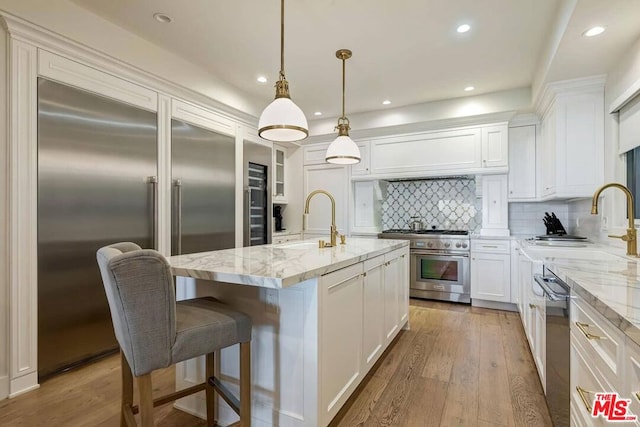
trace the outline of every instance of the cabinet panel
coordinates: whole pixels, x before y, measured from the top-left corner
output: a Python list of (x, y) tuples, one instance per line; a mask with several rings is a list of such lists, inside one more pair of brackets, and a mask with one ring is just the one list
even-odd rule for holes
[(536, 196), (536, 125), (524, 126), (509, 128), (509, 168), (508, 181), (509, 199), (534, 199)]
[(381, 353), (384, 346), (385, 339), (384, 328), (384, 317), (380, 314), (384, 312), (385, 305), (384, 302), (385, 293), (384, 282), (384, 265), (381, 263), (376, 266), (365, 271), (363, 298), (364, 304), (363, 329), (363, 363), (367, 370), (373, 365)]
[[(354, 271), (355, 275), (351, 275), (350, 267), (323, 277), (322, 281), (323, 301), (322, 331), (321, 370), (322, 385), (321, 390), (321, 410), (327, 412), (328, 419), (332, 418), (358, 384), (362, 375), (362, 354), (361, 349), (363, 325), (363, 276), (360, 272)], [(357, 264), (361, 268), (363, 264)], [(345, 274), (350, 277), (344, 278)]]
[[(482, 227), (481, 234), (503, 234), (508, 235), (508, 208), (507, 185), (507, 175), (487, 175), (482, 178), (483, 194)], [(498, 233), (497, 230), (503, 230)]]
[(327, 143), (323, 144), (316, 144), (303, 147), (303, 165), (315, 165), (326, 164), (325, 158), (326, 154), (326, 151), (330, 144)]
[(483, 167), (503, 167), (508, 165), (509, 158), (508, 155), (508, 129), (506, 125), (500, 125), (498, 126), (490, 126), (482, 128), (482, 163)]
[(469, 168), (477, 168), (481, 166), (481, 132), (479, 128), (472, 129), (409, 135), (376, 140), (371, 142), (371, 170), (373, 174), (383, 174), (409, 172), (423, 172), (427, 171)]
[[(328, 191), (334, 198), (336, 202), (336, 224), (339, 232), (343, 234), (348, 234), (347, 223), (349, 175), (347, 166), (327, 164), (322, 165), (304, 166), (304, 193), (303, 197), (306, 198), (310, 192), (320, 189)], [(308, 215), (306, 233), (311, 234), (328, 235), (331, 223), (331, 204), (329, 198), (322, 194), (318, 194), (311, 200), (310, 207), (310, 214)]]
[(471, 266), (471, 296), (478, 299), (491, 301), (506, 302), (510, 302), (510, 256), (501, 254), (477, 253), (472, 255)]
[(399, 299), (399, 318), (400, 326), (404, 325), (405, 322), (408, 321), (409, 315), (409, 257), (408, 253), (400, 256), (399, 261), (398, 275)]
[(400, 273), (400, 266), (399, 257), (385, 263), (384, 274), (384, 326), (385, 340), (390, 341), (398, 330), (399, 326), (399, 288), (398, 284)]

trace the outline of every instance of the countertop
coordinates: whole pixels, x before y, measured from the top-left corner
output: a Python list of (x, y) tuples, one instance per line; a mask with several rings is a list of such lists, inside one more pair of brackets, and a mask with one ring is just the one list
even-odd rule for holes
[(320, 276), (393, 250), (409, 246), (409, 240), (349, 238), (346, 244), (331, 248), (318, 248), (318, 240), (314, 239), (284, 243), (275, 245), (266, 245), (181, 255), (167, 258), (174, 275), (244, 285), (248, 285), (269, 288), (285, 288), (306, 280)]
[(610, 321), (634, 342), (640, 345), (640, 259), (624, 255), (621, 249), (595, 244), (580, 248), (555, 247), (551, 248), (530, 245), (525, 241), (521, 241), (522, 253), (533, 261), (542, 263), (561, 279), (567, 283), (575, 294), (583, 299), (597, 311)]

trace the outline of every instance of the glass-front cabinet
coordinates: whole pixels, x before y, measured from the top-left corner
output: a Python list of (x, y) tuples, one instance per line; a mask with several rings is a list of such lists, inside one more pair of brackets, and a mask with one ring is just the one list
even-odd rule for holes
[(288, 195), (286, 191), (285, 182), (287, 148), (274, 143), (273, 148), (273, 169), (275, 173), (273, 173), (273, 203), (287, 203), (287, 199)]

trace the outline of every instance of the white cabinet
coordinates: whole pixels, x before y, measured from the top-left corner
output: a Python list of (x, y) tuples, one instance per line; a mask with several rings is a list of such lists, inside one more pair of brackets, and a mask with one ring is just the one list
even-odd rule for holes
[(356, 143), (360, 151), (361, 158), (360, 162), (351, 166), (351, 176), (370, 175), (370, 145), (369, 141), (361, 141)]
[(384, 316), (380, 315), (385, 311), (384, 262), (384, 256), (380, 256), (364, 262), (365, 275), (364, 279), (363, 300), (365, 301), (363, 323), (364, 327), (363, 336), (363, 362), (367, 368), (371, 368), (382, 352), (386, 338), (384, 332)]
[(520, 255), (520, 248), (518, 243), (515, 239), (511, 241), (510, 272), (510, 291), (511, 293), (510, 302), (516, 305), (521, 314), (520, 303), (520, 275), (519, 271)]
[(272, 176), (273, 174), (272, 194), (272, 203), (287, 203), (288, 193), (287, 177), (288, 169), (286, 164), (288, 155), (287, 148), (274, 143), (273, 147)]
[(385, 262), (384, 275), (384, 293), (385, 297), (384, 318), (384, 332), (386, 341), (391, 341), (396, 332), (399, 330), (399, 311), (398, 307), (400, 302), (399, 289), (400, 261), (396, 258)]
[(483, 206), (482, 215), (482, 224), (481, 235), (488, 235), (509, 236), (508, 221), (508, 216), (507, 175), (486, 175), (482, 177), (482, 202)]
[(522, 126), (509, 128), (509, 154), (508, 197), (510, 201), (525, 200), (530, 200), (535, 199), (536, 195), (536, 125)]
[(321, 394), (321, 408), (326, 408), (331, 418), (356, 388), (363, 375), (362, 357), (363, 315), (363, 265), (360, 263), (326, 275), (322, 279), (322, 297), (325, 315), (322, 317), (321, 340), (323, 344), (320, 369), (322, 381)]
[[(625, 347), (624, 385), (622, 392), (624, 398), (630, 398), (631, 402), (630, 409), (633, 414), (640, 417), (640, 346), (639, 346), (629, 338), (626, 338)], [(637, 426), (640, 424), (640, 418), (638, 420)]]
[(470, 270), (471, 276), (471, 295), (472, 299), (501, 302), (510, 302), (511, 297), (510, 286), (510, 242), (507, 240), (475, 240), (472, 241)]
[(482, 167), (506, 167), (509, 163), (509, 157), (508, 132), (507, 123), (495, 126), (487, 126), (482, 128)]
[(429, 172), (481, 168), (481, 128), (466, 129), (395, 136), (371, 140), (371, 173), (377, 175), (388, 175), (408, 173), (421, 175)]
[(542, 144), (542, 191), (542, 197), (548, 198), (591, 197), (596, 189), (604, 183), (604, 80), (600, 83), (593, 83), (582, 89), (555, 86), (549, 91), (555, 94), (547, 96), (550, 100), (545, 103), (541, 130)]
[[(336, 223), (338, 231), (342, 234), (348, 234), (349, 171), (347, 166), (323, 163), (318, 165), (304, 165), (303, 170), (303, 204), (308, 194), (319, 189), (327, 191), (334, 197), (336, 204)], [(329, 198), (322, 194), (317, 194), (311, 201), (305, 234), (328, 236), (331, 223), (331, 204)]]

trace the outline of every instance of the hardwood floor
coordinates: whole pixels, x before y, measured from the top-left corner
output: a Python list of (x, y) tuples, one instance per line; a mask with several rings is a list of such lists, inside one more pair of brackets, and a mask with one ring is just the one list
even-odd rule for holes
[[(332, 427), (379, 426), (552, 426), (531, 355), (517, 314), (430, 301), (411, 300), (410, 318), (411, 330), (401, 332), (396, 341), (367, 376), (359, 388), (331, 424)], [(35, 391), (13, 399), (0, 401), (0, 426), (118, 426), (120, 394), (119, 356), (113, 356), (83, 368), (52, 378)], [(155, 414), (157, 426), (205, 426), (204, 421), (175, 409), (170, 404), (157, 409)], [(153, 374), (154, 395), (174, 390), (174, 369), (169, 368)]]

